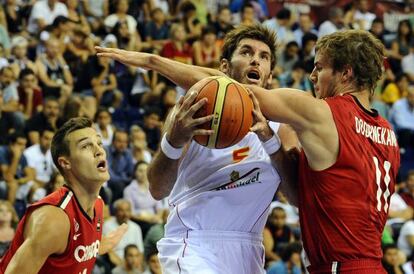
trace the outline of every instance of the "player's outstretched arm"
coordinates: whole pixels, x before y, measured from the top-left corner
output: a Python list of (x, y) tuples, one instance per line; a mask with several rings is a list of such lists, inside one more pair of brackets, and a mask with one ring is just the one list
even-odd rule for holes
[(261, 112), (260, 105), (253, 93), (249, 93), (250, 96), (253, 102), (254, 108), (253, 112), (254, 120), (254, 124), (250, 130), (253, 131), (257, 134), (261, 142), (264, 143), (272, 138), (276, 135), (280, 139), (279, 147), (272, 146), (269, 156), (273, 166), (278, 172), (281, 179), (281, 183), (279, 187), (288, 198), (290, 203), (297, 206), (297, 169), (298, 165), (297, 158), (289, 156), (294, 155), (294, 152), (299, 151), (299, 142), (296, 134), (290, 126), (286, 124), (281, 124), (277, 133), (272, 130), (269, 125), (268, 122)]
[(198, 66), (190, 65), (179, 62), (153, 54), (149, 53), (130, 51), (112, 48), (95, 47), (98, 57), (105, 57), (110, 58), (127, 65), (140, 67), (149, 70), (153, 70), (158, 72), (186, 90), (200, 80), (207, 77), (212, 76), (225, 75), (218, 70)]
[[(185, 152), (184, 147), (188, 145), (194, 135), (212, 135), (213, 130), (199, 129), (198, 126), (207, 122), (213, 118), (213, 115), (197, 118), (192, 117), (208, 100), (205, 98), (193, 104), (198, 94), (190, 89), (190, 90), (185, 97), (181, 97), (167, 118), (163, 131), (163, 135), (171, 146), (177, 148), (182, 148), (183, 152), (179, 158), (175, 159), (170, 158), (163, 149), (160, 148), (155, 155), (148, 168), (149, 189), (152, 195), (155, 199), (160, 200), (168, 196), (172, 189), (177, 178), (177, 173), (180, 159), (183, 157)], [(161, 141), (161, 148), (163, 145)]]
[(303, 148), (308, 159), (309, 165), (315, 170), (322, 170), (327, 168), (336, 162), (339, 146), (339, 141), (334, 120), (330, 109), (327, 103), (323, 100), (314, 98), (305, 92), (299, 90), (286, 88), (275, 89), (270, 91), (256, 86), (248, 86), (248, 88), (258, 100), (260, 104), (261, 111), (267, 119), (291, 125), (297, 134)]
[(7, 267), (5, 274), (13, 274), (17, 273), (34, 274), (39, 272), (47, 258), (53, 254), (61, 254), (66, 250), (70, 228), (70, 223), (68, 218), (61, 208), (53, 206), (43, 206), (34, 211), (28, 218), (24, 230), (24, 242), (17, 250)]

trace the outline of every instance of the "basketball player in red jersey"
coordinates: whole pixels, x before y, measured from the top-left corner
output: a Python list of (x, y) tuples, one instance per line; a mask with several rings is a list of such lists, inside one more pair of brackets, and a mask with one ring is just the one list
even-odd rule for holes
[(109, 179), (105, 151), (100, 137), (92, 126), (92, 121), (86, 118), (73, 118), (67, 122), (58, 130), (53, 139), (51, 151), (54, 162), (66, 180), (66, 185), (28, 208), (17, 229), (15, 237), (0, 264), (0, 273), (22, 273), (29, 274), (34, 273), (49, 274), (91, 274), (97, 254), (103, 254), (116, 245), (126, 231), (127, 225), (123, 226), (101, 241), (103, 222), (103, 200), (97, 195), (103, 183)]
[(370, 109), (369, 98), (382, 74), (384, 48), (381, 42), (365, 31), (350, 30), (338, 32), (325, 36), (318, 41), (316, 47), (315, 67), (310, 77), (315, 87), (317, 99), (293, 89), (276, 89), (271, 92), (256, 86), (248, 86), (258, 99), (262, 111), (268, 119), (291, 124), (296, 131), (303, 148), (299, 161), (299, 184), (298, 197), (301, 229), (305, 251), (310, 263), (307, 268), (310, 273), (386, 273), (381, 264), (381, 236), (384, 228), (400, 162), (399, 151), (395, 135), (387, 121), (378, 115), (377, 111)]

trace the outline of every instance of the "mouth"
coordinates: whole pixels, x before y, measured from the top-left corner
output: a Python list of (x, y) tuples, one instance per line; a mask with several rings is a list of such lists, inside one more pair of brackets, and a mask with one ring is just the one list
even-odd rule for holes
[(96, 166), (98, 170), (103, 172), (107, 171), (107, 164), (106, 160), (102, 160), (98, 162), (97, 166)]
[(260, 75), (259, 71), (255, 70), (250, 70), (247, 74), (247, 79), (249, 83), (251, 83), (255, 84), (259, 83), (260, 79)]

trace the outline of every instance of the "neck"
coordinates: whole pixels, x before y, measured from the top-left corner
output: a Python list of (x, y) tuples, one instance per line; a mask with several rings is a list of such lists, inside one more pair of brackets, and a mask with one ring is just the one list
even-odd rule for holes
[(10, 223), (11, 222), (4, 221), (0, 221), (0, 229), (2, 229), (7, 228), (11, 226)]
[(89, 185), (89, 188), (87, 188), (88, 184), (84, 184), (76, 182), (74, 184), (73, 180), (67, 180), (72, 182), (69, 185), (78, 200), (80, 205), (85, 212), (91, 217), (91, 220), (94, 216), (94, 208), (97, 197), (98, 198), (101, 185), (100, 183), (99, 187)]
[(370, 93), (368, 90), (365, 90), (361, 91), (355, 91), (345, 92), (340, 95), (350, 94), (357, 98), (359, 102), (366, 110), (371, 111), (370, 103), (369, 99), (370, 95)]

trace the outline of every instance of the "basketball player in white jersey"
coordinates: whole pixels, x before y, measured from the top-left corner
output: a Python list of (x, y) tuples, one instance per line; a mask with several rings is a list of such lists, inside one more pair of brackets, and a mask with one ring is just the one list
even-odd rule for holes
[[(278, 162), (280, 142), (276, 132), (283, 138), (292, 135), (277, 123), (267, 123), (256, 102), (254, 113), (256, 122), (249, 133), (236, 145), (223, 149), (208, 149), (191, 140), (194, 135), (212, 135), (212, 130), (197, 129), (197, 126), (211, 120), (211, 116), (194, 119), (193, 114), (206, 103), (205, 99), (193, 104), (197, 94), (191, 88), (185, 97), (181, 98), (167, 119), (160, 150), (156, 154), (149, 168), (150, 191), (157, 200), (169, 196), (171, 211), (166, 225), (165, 236), (158, 244), (159, 254), (164, 273), (231, 274), (253, 274), (264, 273), (264, 250), (261, 236), (268, 214), (268, 209), (281, 178), (271, 164)], [(244, 84), (250, 84), (265, 87), (270, 83), (275, 62), (275, 34), (260, 25), (240, 27), (227, 34), (222, 50), (220, 71), (180, 63), (152, 54), (97, 47), (98, 56), (109, 57), (126, 64), (156, 70), (176, 83), (186, 89), (207, 76), (226, 75)]]

